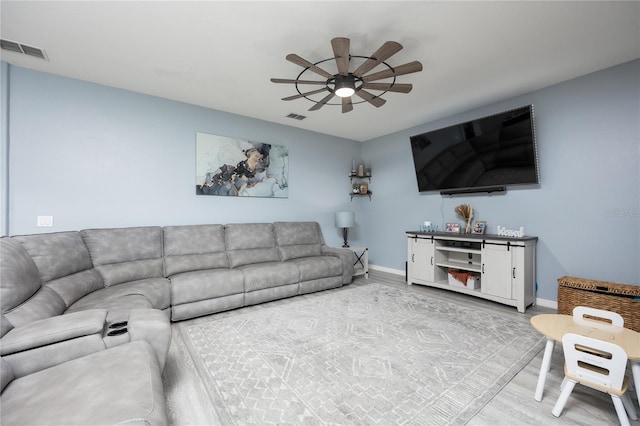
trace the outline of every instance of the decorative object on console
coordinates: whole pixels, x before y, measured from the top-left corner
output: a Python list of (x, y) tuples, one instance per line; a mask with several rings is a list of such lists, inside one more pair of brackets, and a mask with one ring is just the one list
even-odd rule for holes
[(348, 242), (348, 235), (350, 227), (354, 227), (355, 223), (355, 216), (354, 212), (348, 211), (342, 212), (336, 212), (335, 217), (335, 226), (342, 229), (342, 233), (344, 242), (342, 247), (346, 248), (349, 247)]
[(454, 233), (460, 233), (460, 224), (456, 223), (447, 223), (445, 228), (445, 232)]
[(497, 228), (497, 234), (498, 236), (509, 237), (516, 237), (521, 238), (525, 236), (525, 234), (524, 227), (520, 227), (519, 230), (510, 230), (505, 228), (498, 225)]
[(455, 213), (465, 220), (465, 233), (467, 234), (471, 233), (471, 220), (473, 217), (473, 209), (471, 205), (467, 204), (461, 204), (455, 208)]
[[(386, 92), (409, 93), (412, 89), (412, 84), (402, 84), (395, 81), (398, 76), (422, 71), (422, 64), (416, 61), (393, 67), (385, 61), (403, 48), (401, 44), (391, 41), (387, 41), (369, 57), (353, 55), (350, 52), (350, 39), (339, 37), (331, 40), (333, 51), (333, 57), (312, 63), (295, 54), (286, 55), (286, 60), (304, 68), (295, 79), (289, 79), (271, 78), (272, 83), (294, 84), (298, 94), (281, 99), (287, 101), (304, 98), (315, 104), (308, 111), (317, 111), (325, 105), (342, 105), (342, 113), (352, 112), (354, 104), (367, 102), (378, 108), (385, 104), (386, 100), (381, 98)], [(337, 66), (338, 74), (331, 74), (319, 66), (328, 61), (333, 63), (334, 59)], [(312, 85), (323, 86), (319, 89), (303, 92), (299, 86)], [(306, 72), (310, 74), (323, 76), (324, 80), (308, 80)], [(383, 66), (387, 68), (370, 74), (366, 73), (379, 66)], [(349, 69), (350, 64), (356, 64), (357, 68), (350, 73)], [(363, 100), (357, 102), (353, 102), (353, 94)], [(336, 95), (340, 103), (329, 103)], [(375, 95), (367, 90), (372, 90), (380, 93)], [(383, 83), (377, 81), (391, 79)]]
[(239, 139), (201, 133), (196, 133), (196, 195), (236, 196), (282, 198), (288, 198), (288, 171), (289, 167), (288, 148), (284, 146), (268, 144)]
[(475, 221), (474, 224), (472, 231), (473, 234), (484, 234), (486, 227), (486, 222), (484, 221)]
[(438, 225), (433, 225), (430, 221), (426, 221), (419, 227), (421, 232), (437, 232), (438, 228)]

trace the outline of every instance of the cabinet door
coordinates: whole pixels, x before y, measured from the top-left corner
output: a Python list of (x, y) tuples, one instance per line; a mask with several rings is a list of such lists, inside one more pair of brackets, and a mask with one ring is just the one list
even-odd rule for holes
[(432, 239), (410, 238), (409, 241), (410, 249), (408, 263), (409, 261), (409, 280), (422, 281), (434, 282), (434, 243)]
[(491, 295), (508, 299), (512, 299), (512, 248), (508, 249), (506, 245), (496, 245), (486, 244), (482, 252), (482, 272), (481, 291)]

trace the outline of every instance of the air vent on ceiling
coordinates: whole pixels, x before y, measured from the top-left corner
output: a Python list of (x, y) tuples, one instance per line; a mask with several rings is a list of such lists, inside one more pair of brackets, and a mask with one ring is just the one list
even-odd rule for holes
[(300, 115), (293, 113), (291, 113), (287, 115), (287, 118), (290, 118), (298, 120), (303, 120), (307, 117), (306, 116)]
[(48, 59), (43, 49), (38, 48), (30, 46), (16, 42), (3, 39), (0, 39), (0, 45), (1, 49), (18, 53), (46, 60)]

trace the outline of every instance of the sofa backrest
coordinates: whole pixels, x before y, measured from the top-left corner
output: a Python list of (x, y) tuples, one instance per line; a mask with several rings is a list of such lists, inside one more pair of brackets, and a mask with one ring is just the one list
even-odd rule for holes
[(80, 231), (90, 255), (94, 266), (101, 276), (106, 287), (126, 282), (149, 278), (158, 278), (164, 276), (163, 270), (162, 227), (131, 227), (129, 228), (94, 229)]
[(276, 244), (273, 229), (273, 224), (269, 223), (247, 223), (245, 224), (229, 224), (225, 226), (225, 237), (227, 252), (229, 257), (230, 267), (236, 267), (256, 263), (280, 261), (280, 256)]
[(39, 234), (12, 237), (21, 243), (37, 266), (42, 283), (55, 291), (65, 303), (65, 307), (69, 307), (79, 299), (88, 294), (104, 287), (101, 277), (94, 268), (88, 251), (79, 232), (57, 232), (59, 233)]
[(36, 320), (62, 314), (65, 308), (64, 301), (56, 292), (47, 286), (43, 286), (38, 269), (34, 261), (19, 241), (9, 237), (2, 237), (0, 241), (0, 304), (2, 312), (11, 325), (16, 327), (30, 323)]
[(286, 260), (305, 257), (317, 256), (321, 255), (321, 248), (324, 242), (320, 225), (316, 222), (274, 222), (274, 231), (277, 244), (282, 260)]
[(225, 233), (223, 225), (188, 225), (186, 226), (168, 226), (163, 228), (163, 237), (165, 272), (167, 276), (189, 271), (224, 268), (229, 268), (229, 261), (225, 249)]

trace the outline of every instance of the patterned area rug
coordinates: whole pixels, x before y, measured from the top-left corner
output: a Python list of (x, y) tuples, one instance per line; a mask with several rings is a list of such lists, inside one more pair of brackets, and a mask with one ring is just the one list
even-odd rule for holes
[(227, 316), (189, 324), (180, 322), (178, 328), (224, 424), (357, 425), (436, 425), (465, 423), (543, 348), (544, 339), (531, 328), (528, 321), (513, 321), (509, 316), (486, 309), (473, 309), (451, 302), (380, 284), (368, 284), (299, 298), (251, 312), (236, 311)]

